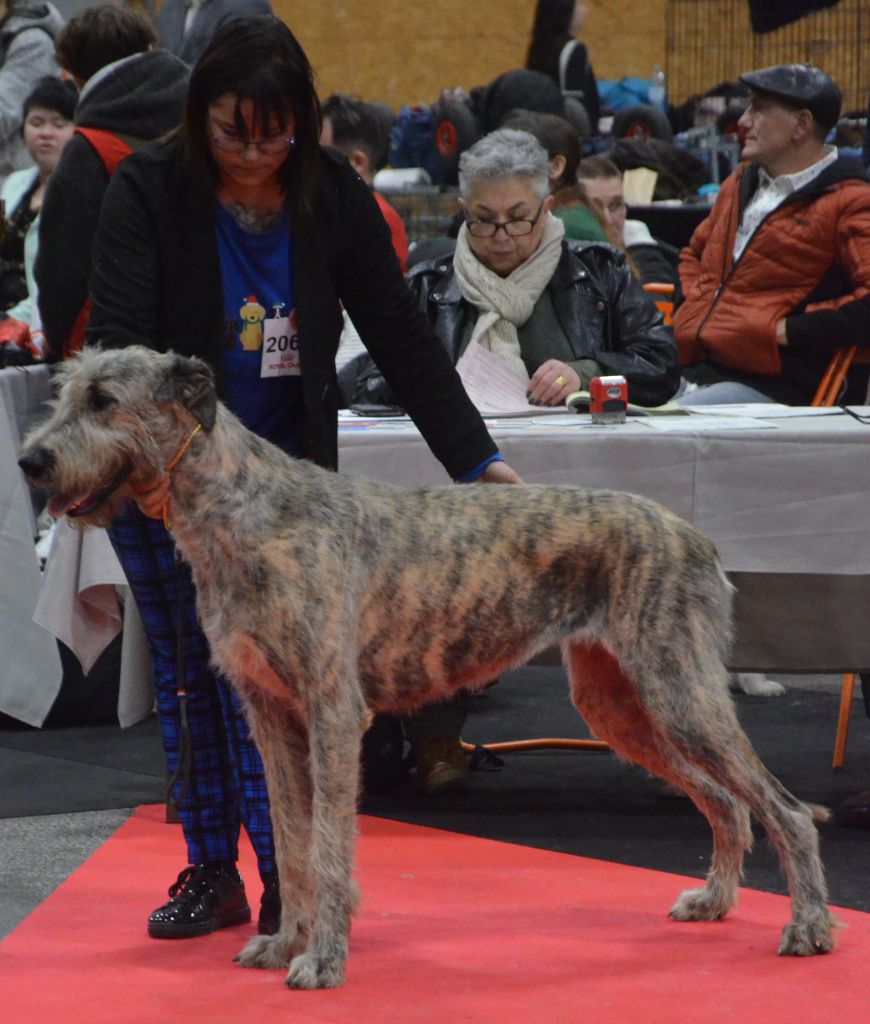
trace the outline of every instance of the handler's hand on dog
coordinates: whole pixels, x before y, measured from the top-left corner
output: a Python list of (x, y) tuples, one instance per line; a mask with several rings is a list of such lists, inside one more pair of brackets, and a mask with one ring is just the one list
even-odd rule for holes
[(171, 480), (168, 474), (131, 483), (131, 495), (144, 515), (156, 519), (160, 519), (169, 494)]
[(477, 482), (501, 484), (523, 484), (524, 482), (520, 476), (504, 461), (494, 461), (489, 464), (482, 475), (478, 478)]

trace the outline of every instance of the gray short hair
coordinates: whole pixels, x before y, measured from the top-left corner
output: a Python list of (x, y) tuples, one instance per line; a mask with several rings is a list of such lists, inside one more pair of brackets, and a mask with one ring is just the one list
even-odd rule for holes
[(460, 155), (458, 176), (460, 196), (467, 201), (475, 188), (483, 182), (503, 180), (516, 177), (528, 179), (533, 189), (542, 201), (549, 193), (549, 182), (548, 178), (549, 158), (543, 146), (528, 132), (514, 129), (502, 128), (489, 133)]

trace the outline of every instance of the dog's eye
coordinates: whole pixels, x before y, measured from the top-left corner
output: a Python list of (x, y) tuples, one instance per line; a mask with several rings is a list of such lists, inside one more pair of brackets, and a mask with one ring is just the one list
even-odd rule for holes
[(89, 396), (89, 404), (92, 411), (99, 412), (104, 411), (114, 405), (117, 401), (110, 395), (101, 391), (92, 391)]

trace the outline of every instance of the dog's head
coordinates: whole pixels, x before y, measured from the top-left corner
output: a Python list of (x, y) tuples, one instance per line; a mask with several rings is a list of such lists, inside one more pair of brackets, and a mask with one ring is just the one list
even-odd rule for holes
[(207, 432), (214, 428), (217, 412), (217, 399), (212, 371), (202, 360), (186, 358), (171, 352), (161, 354), (140, 345), (117, 350), (87, 349), (59, 367), (55, 375), (56, 395), (49, 418), (28, 435), (19, 454), (19, 464), (31, 486), (49, 495), (48, 510), (55, 518), (64, 513), (79, 526), (106, 526), (127, 500), (129, 483), (159, 476), (192, 425), (198, 421)]

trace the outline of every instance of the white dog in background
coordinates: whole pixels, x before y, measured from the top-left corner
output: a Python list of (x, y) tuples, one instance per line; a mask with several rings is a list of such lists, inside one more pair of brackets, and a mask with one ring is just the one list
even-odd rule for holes
[(749, 696), (775, 697), (784, 695), (786, 691), (785, 687), (779, 683), (766, 677), (764, 673), (731, 672), (729, 676), (729, 686), (732, 692), (742, 693)]

